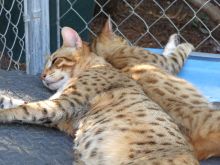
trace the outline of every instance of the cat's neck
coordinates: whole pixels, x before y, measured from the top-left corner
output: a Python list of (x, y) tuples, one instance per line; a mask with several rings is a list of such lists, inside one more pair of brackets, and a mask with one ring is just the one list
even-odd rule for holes
[(84, 47), (81, 57), (82, 58), (74, 68), (72, 74), (72, 76), (77, 77), (81, 75), (81, 73), (85, 71), (85, 70), (89, 70), (93, 68), (101, 68), (109, 66), (111, 66), (111, 64), (110, 64), (102, 57), (100, 57), (93, 53), (88, 49)]
[(104, 56), (105, 59), (111, 57), (113, 57), (119, 55), (126, 55), (126, 54), (128, 55), (133, 52), (139, 49), (139, 47), (127, 45), (120, 44), (122, 45), (111, 44), (113, 45), (109, 45), (109, 46), (103, 56)]
[(102, 66), (108, 66), (110, 65), (103, 57), (99, 56), (92, 52), (91, 52), (90, 48), (86, 45), (84, 45), (84, 53), (87, 54), (83, 60), (83, 64), (84, 66), (82, 67), (88, 68), (86, 69)]
[(102, 57), (95, 55), (97, 54), (92, 53), (92, 54), (89, 58), (91, 59), (88, 59), (88, 63), (87, 64), (88, 68), (104, 67), (110, 66), (110, 64)]
[(83, 68), (87, 70), (88, 69), (100, 67), (112, 66), (102, 57), (98, 56), (94, 53), (93, 52), (89, 52), (87, 56), (85, 56), (85, 59), (84, 57), (82, 64), (81, 62), (80, 68)]

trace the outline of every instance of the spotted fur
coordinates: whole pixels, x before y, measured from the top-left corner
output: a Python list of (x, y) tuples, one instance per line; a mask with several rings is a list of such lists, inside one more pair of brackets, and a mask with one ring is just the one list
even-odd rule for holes
[(152, 165), (199, 165), (198, 161), (195, 156), (192, 148), (174, 120), (162, 110), (160, 106), (147, 97), (139, 85), (125, 74), (121, 73), (100, 57), (91, 52), (87, 46), (83, 44), (77, 33), (69, 28), (62, 28), (62, 35), (64, 42), (63, 46), (54, 53), (48, 61), (42, 76), (45, 85), (52, 89), (58, 88), (57, 93), (49, 100), (30, 103), (6, 110), (0, 111), (0, 122), (4, 123), (17, 122), (17, 121), (55, 127), (69, 134), (73, 135), (74, 130), (76, 130), (74, 144), (74, 164), (79, 165), (116, 165), (135, 164), (139, 165), (143, 164)]
[(116, 68), (128, 74), (131, 78), (135, 80), (142, 86), (145, 93), (148, 96), (155, 102), (161, 106), (183, 129), (189, 140), (194, 147), (198, 159), (205, 159), (212, 156), (220, 156), (220, 112), (212, 110), (209, 102), (199, 93), (195, 87), (186, 81), (171, 74), (177, 73), (182, 66), (185, 58), (191, 51), (193, 47), (191, 44), (185, 43), (178, 45), (170, 56), (165, 57), (152, 54), (139, 47), (134, 46), (130, 46), (121, 38), (113, 33), (110, 21), (107, 21), (101, 33), (94, 41), (92, 45), (92, 50), (98, 54), (98, 55), (103, 57)]

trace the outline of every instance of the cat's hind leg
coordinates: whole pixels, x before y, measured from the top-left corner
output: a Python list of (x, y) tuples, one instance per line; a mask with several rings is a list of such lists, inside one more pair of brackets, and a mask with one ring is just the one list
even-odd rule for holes
[(194, 50), (194, 46), (192, 44), (188, 43), (181, 43), (183, 44), (179, 44), (173, 51), (170, 55), (166, 56), (167, 60), (167, 64), (169, 69), (169, 72), (174, 75), (178, 73), (179, 73), (188, 57), (190, 53)]
[(180, 39), (178, 35), (179, 34), (174, 34), (170, 36), (169, 40), (164, 49), (163, 55), (164, 55), (167, 60), (165, 61), (167, 61), (166, 65), (167, 69), (169, 72), (170, 73), (175, 75), (175, 74), (179, 73), (179, 72), (182, 68), (185, 62), (188, 57), (188, 56), (194, 49), (193, 45), (189, 43), (181, 43), (180, 45)]
[(179, 34), (174, 33), (176, 34), (172, 34), (169, 38), (168, 42), (165, 46), (164, 50), (162, 54), (165, 56), (167, 56), (173, 53), (176, 48), (180, 43), (180, 39), (178, 35)]

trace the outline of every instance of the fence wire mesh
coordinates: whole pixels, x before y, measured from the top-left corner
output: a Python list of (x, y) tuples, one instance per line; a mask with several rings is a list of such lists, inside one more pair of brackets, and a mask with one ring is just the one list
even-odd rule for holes
[[(169, 36), (174, 33), (178, 33), (183, 41), (191, 42), (196, 48), (199, 51), (210, 53), (220, 53), (220, 0), (155, 0), (85, 0), (49, 0), (50, 6), (50, 29), (51, 53), (60, 45), (60, 28), (64, 26), (70, 26), (77, 30), (81, 35), (84, 40), (89, 40), (96, 36), (97, 32), (99, 32), (108, 15), (111, 15), (113, 22), (115, 31), (126, 39), (132, 44), (147, 47), (162, 48), (166, 43)], [(0, 20), (1, 24), (0, 29), (0, 68), (7, 69), (25, 69), (25, 36), (23, 15), (24, 5), (24, 0), (0, 0)]]
[[(59, 10), (56, 21), (58, 28), (58, 34), (61, 26), (70, 26), (76, 29), (83, 37), (87, 39), (95, 36), (100, 29), (109, 14), (111, 15), (116, 32), (120, 34), (132, 44), (133, 44), (145, 47), (151, 47), (162, 48), (165, 44), (169, 36), (174, 33), (178, 33), (182, 40), (193, 43), (197, 50), (198, 51), (213, 53), (220, 53), (220, 0), (166, 0), (168, 1), (160, 0), (96, 0), (89, 2), (89, 0), (85, 3), (90, 3), (89, 9), (83, 4), (83, 0), (56, 0), (59, 1), (57, 9)], [(84, 14), (91, 8), (93, 8), (93, 13), (88, 16)], [(79, 4), (84, 5), (81, 10), (80, 9)], [(74, 25), (73, 22), (77, 22)], [(58, 37), (57, 35), (59, 42), (59, 34)]]
[(23, 64), (25, 59), (24, 48), (24, 32), (23, 11), (23, 0), (0, 0), (0, 24), (1, 22), (0, 31), (0, 68), (3, 69), (9, 70), (10, 69), (20, 69), (24, 70), (25, 69), (25, 65)]

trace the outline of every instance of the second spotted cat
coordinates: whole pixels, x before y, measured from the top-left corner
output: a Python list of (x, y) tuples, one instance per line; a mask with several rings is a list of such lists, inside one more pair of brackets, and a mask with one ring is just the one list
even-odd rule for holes
[(212, 110), (209, 102), (199, 93), (195, 87), (186, 81), (173, 75), (179, 71), (183, 64), (188, 54), (192, 51), (193, 47), (191, 44), (186, 43), (178, 45), (167, 57), (152, 54), (142, 48), (134, 46), (129, 46), (125, 40), (113, 33), (113, 32), (110, 20), (108, 20), (102, 30), (100, 34), (93, 42), (91, 47), (94, 52), (103, 57), (116, 68), (126, 73), (140, 84), (145, 92), (145, 94), (162, 107), (176, 122), (183, 130), (196, 151), (197, 157), (200, 159), (204, 159), (213, 156), (220, 156), (220, 111)]

